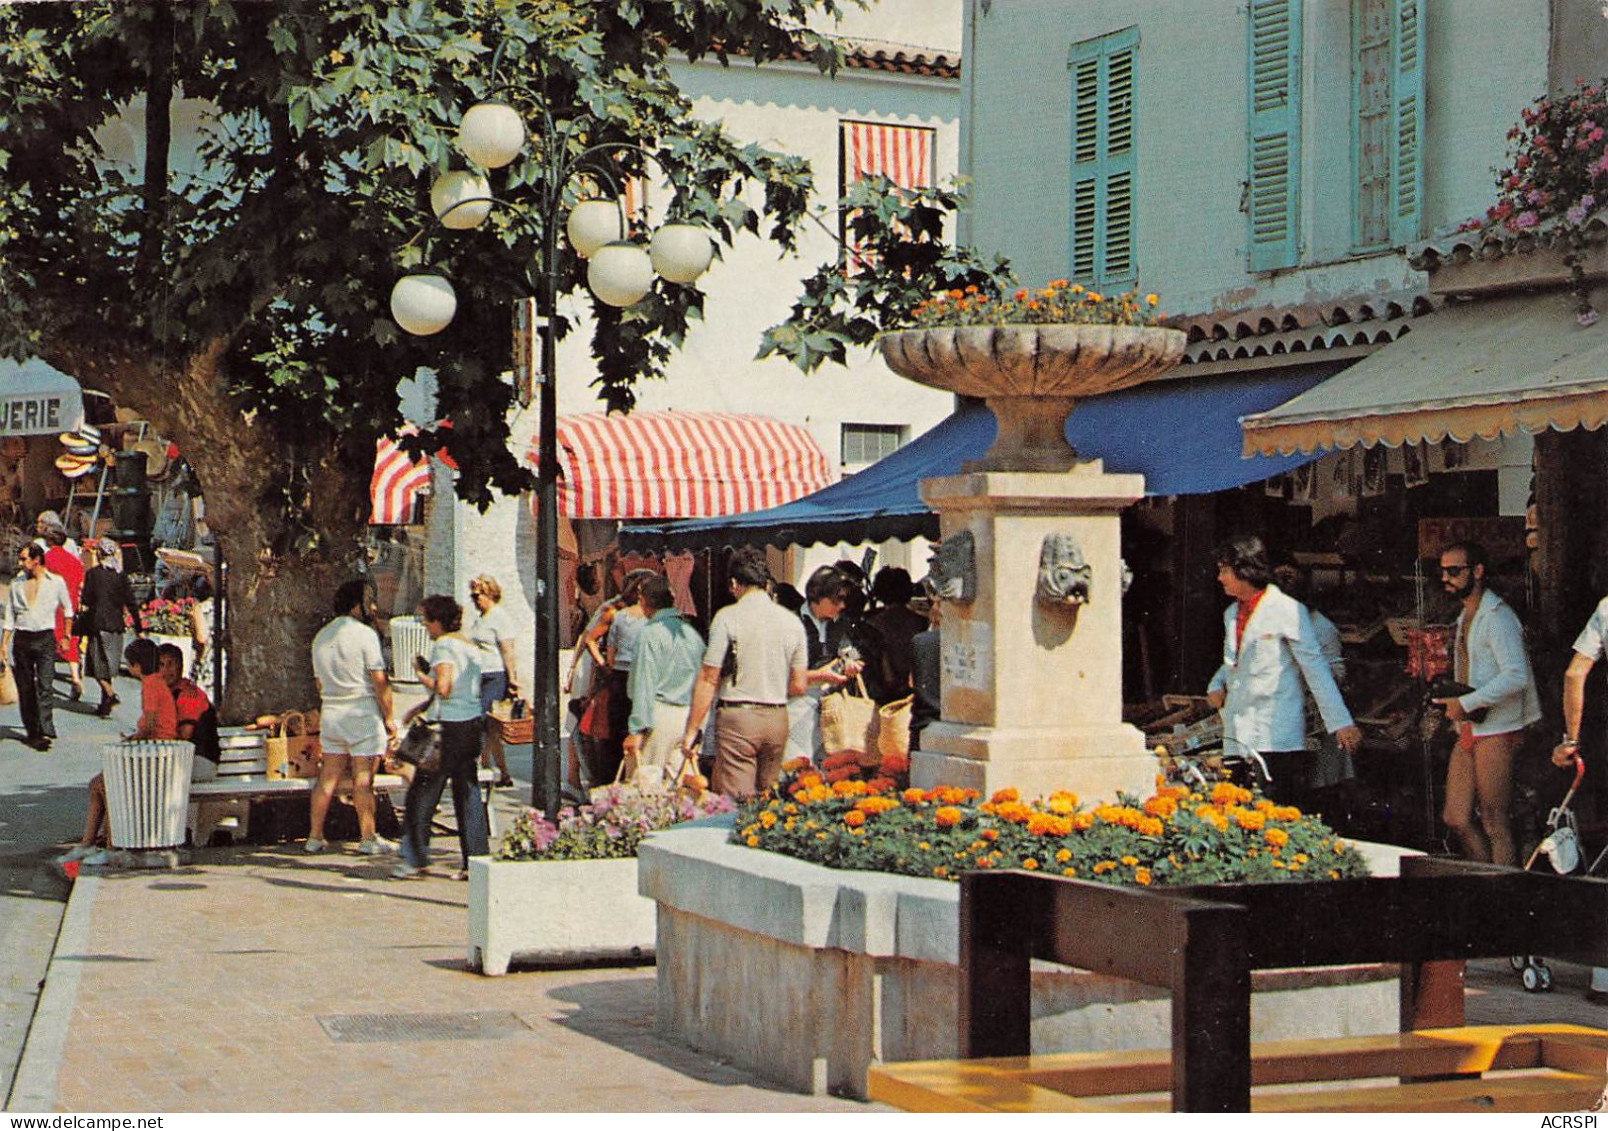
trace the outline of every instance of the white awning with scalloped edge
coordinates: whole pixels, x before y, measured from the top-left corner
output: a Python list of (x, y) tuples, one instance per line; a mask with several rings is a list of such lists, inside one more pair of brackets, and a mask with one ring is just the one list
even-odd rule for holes
[(1584, 328), (1576, 321), (1574, 296), (1564, 291), (1454, 304), (1414, 321), (1411, 332), (1314, 388), (1273, 409), (1241, 418), (1245, 455), (1267, 455), (1381, 445), (1391, 447), (1423, 441), (1489, 439), (1504, 433), (1598, 428), (1608, 421), (1608, 321)]

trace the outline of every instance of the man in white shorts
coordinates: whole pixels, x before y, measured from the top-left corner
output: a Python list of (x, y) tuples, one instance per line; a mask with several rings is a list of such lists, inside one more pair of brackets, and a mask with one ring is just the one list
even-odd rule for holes
[(310, 854), (325, 849), (324, 828), (328, 807), (337, 787), (350, 768), (361, 839), (357, 850), (364, 855), (383, 855), (395, 847), (376, 835), (373, 780), (378, 760), (384, 756), (396, 732), (392, 699), (378, 635), (365, 618), (365, 585), (360, 579), (342, 584), (333, 601), (334, 618), (314, 638), (311, 651), (315, 678), (321, 698), (321, 743), (323, 754), (319, 777), (310, 797), (310, 835), (303, 848)]

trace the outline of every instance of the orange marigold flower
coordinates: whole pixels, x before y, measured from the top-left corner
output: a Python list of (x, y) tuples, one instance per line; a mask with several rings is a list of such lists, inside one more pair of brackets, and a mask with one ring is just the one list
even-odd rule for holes
[(898, 801), (890, 797), (879, 795), (862, 798), (855, 803), (855, 808), (869, 815), (875, 815), (900, 807)]
[(1072, 814), (1076, 809), (1078, 802), (1078, 795), (1065, 791), (1058, 791), (1051, 794), (1044, 806), (1052, 813), (1065, 816)]
[(1076, 877), (1077, 873), (1075, 868), (1067, 867), (1062, 869), (1061, 875), (1068, 877)]
[(1119, 859), (1123, 865), (1130, 866), (1134, 866), (1139, 863), (1138, 858), (1131, 855), (1125, 855)]
[(1302, 817), (1302, 812), (1297, 808), (1292, 806), (1276, 807), (1270, 814), (1272, 818), (1283, 821), (1299, 821)]
[(909, 788), (904, 791), (901, 796), (903, 801), (908, 805), (917, 805), (925, 803), (928, 799), (927, 795), (924, 791), (914, 788)]
[(1020, 289), (1015, 292), (1014, 297), (1016, 301), (1023, 301), (1027, 299), (1028, 295), (1028, 291), (1025, 289)]
[(757, 848), (759, 844), (758, 836), (750, 836), (746, 838), (747, 847)]
[(1061, 837), (1069, 835), (1072, 830), (1070, 819), (1046, 813), (1034, 813), (1026, 821), (1027, 830), (1031, 835)]
[(1152, 797), (1144, 802), (1143, 811), (1153, 817), (1165, 819), (1173, 815), (1177, 808), (1177, 802), (1173, 797), (1158, 795)]
[(1220, 806), (1250, 803), (1253, 799), (1253, 795), (1250, 791), (1229, 782), (1218, 782), (1213, 787), (1210, 796), (1212, 802)]
[(783, 764), (782, 769), (784, 772), (795, 773), (806, 769), (812, 765), (811, 760), (806, 757), (800, 756), (789, 760)]
[(892, 789), (895, 784), (893, 780), (889, 778), (880, 776), (869, 780), (866, 784), (867, 790), (872, 793), (886, 793)]
[(1143, 885), (1150, 885), (1152, 882), (1152, 874), (1148, 868), (1140, 867), (1135, 870), (1134, 878), (1136, 883)]
[(891, 777), (907, 772), (910, 767), (910, 761), (907, 756), (896, 754), (890, 754), (883, 757), (879, 767), (880, 773)]
[(833, 769), (826, 773), (826, 780), (834, 785), (834, 787), (845, 783), (857, 773), (857, 768), (852, 766), (846, 766)]
[(1256, 831), (1263, 828), (1266, 818), (1263, 814), (1254, 810), (1240, 809), (1234, 814), (1234, 818), (1239, 827), (1248, 831)]
[(996, 791), (990, 798), (990, 802), (997, 805), (1002, 803), (1015, 801), (1019, 800), (1020, 795), (1017, 789), (1013, 787), (1009, 787)]
[(1069, 286), (1069, 281), (1064, 278), (1060, 278), (1051, 281), (1049, 285), (1050, 287), (1063, 289)]
[(1055, 853), (1055, 860), (1059, 863), (1066, 863), (1071, 857), (1070, 849), (1062, 848)]
[(1030, 857), (1023, 860), (1023, 864), (1022, 865), (1025, 870), (1037, 870), (1039, 866), (1036, 859)]
[(862, 811), (857, 809), (853, 809), (844, 814), (843, 821), (852, 828), (863, 825), (866, 819), (866, 814)]
[(1163, 835), (1166, 826), (1160, 819), (1149, 817), (1139, 820), (1136, 831), (1142, 835), (1154, 837)]
[(760, 825), (767, 829), (772, 827), (777, 823), (778, 819), (775, 813), (768, 809), (763, 811), (759, 815), (759, 821)]
[(1153, 307), (1157, 305), (1159, 301), (1158, 295), (1151, 293), (1145, 296), (1145, 301), (1149, 306)]
[(954, 827), (962, 818), (962, 812), (957, 808), (950, 806), (944, 806), (937, 809), (934, 814), (935, 823), (941, 828)]
[(992, 828), (982, 829), (979, 835), (982, 840), (989, 842), (993, 842), (997, 840), (999, 834), (997, 830)]
[(960, 300), (964, 298), (964, 292), (959, 289), (953, 289), (948, 292), (948, 297), (955, 300)]
[(797, 784), (806, 788), (812, 786), (820, 784), (823, 780), (820, 774), (814, 771), (801, 774), (797, 781)]
[(974, 295), (979, 293), (979, 288), (975, 285), (968, 285), (965, 289), (965, 293), (968, 294)]
[(1116, 869), (1117, 865), (1114, 861), (1099, 861), (1094, 865), (1092, 870), (1095, 875), (1100, 875)]
[(1269, 828), (1264, 831), (1263, 836), (1266, 842), (1273, 847), (1280, 847), (1288, 843), (1289, 838), (1288, 833), (1281, 829), (1277, 828)]
[(1085, 831), (1091, 828), (1095, 822), (1095, 818), (1093, 814), (1089, 813), (1076, 813), (1073, 818), (1073, 826), (1076, 831)]

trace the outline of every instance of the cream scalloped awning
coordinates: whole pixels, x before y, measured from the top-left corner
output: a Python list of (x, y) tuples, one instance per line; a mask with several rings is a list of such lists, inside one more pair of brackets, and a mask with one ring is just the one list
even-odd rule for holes
[(1520, 431), (1595, 429), (1608, 422), (1608, 322), (1581, 328), (1574, 318), (1574, 298), (1566, 291), (1452, 305), (1414, 321), (1412, 331), (1309, 391), (1273, 409), (1241, 418), (1244, 455), (1268, 455), (1452, 439), (1460, 442)]

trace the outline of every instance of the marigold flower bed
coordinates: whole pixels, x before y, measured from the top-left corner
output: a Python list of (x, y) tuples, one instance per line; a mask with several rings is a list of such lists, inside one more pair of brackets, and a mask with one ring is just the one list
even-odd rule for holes
[(834, 772), (835, 782), (803, 760), (789, 763), (775, 791), (739, 805), (732, 841), (830, 867), (955, 880), (964, 871), (980, 868), (1043, 870), (1109, 884), (1176, 885), (1228, 882), (1323, 881), (1367, 876), (1363, 857), (1319, 820), (1230, 783), (1220, 782), (1203, 791), (1157, 781), (1156, 793), (1142, 801), (1122, 795), (1115, 804), (1086, 805), (1066, 790), (1025, 803), (1014, 789), (1001, 790), (984, 802), (975, 791), (942, 786), (931, 790), (901, 788), (894, 778), (871, 769), (869, 779)]

